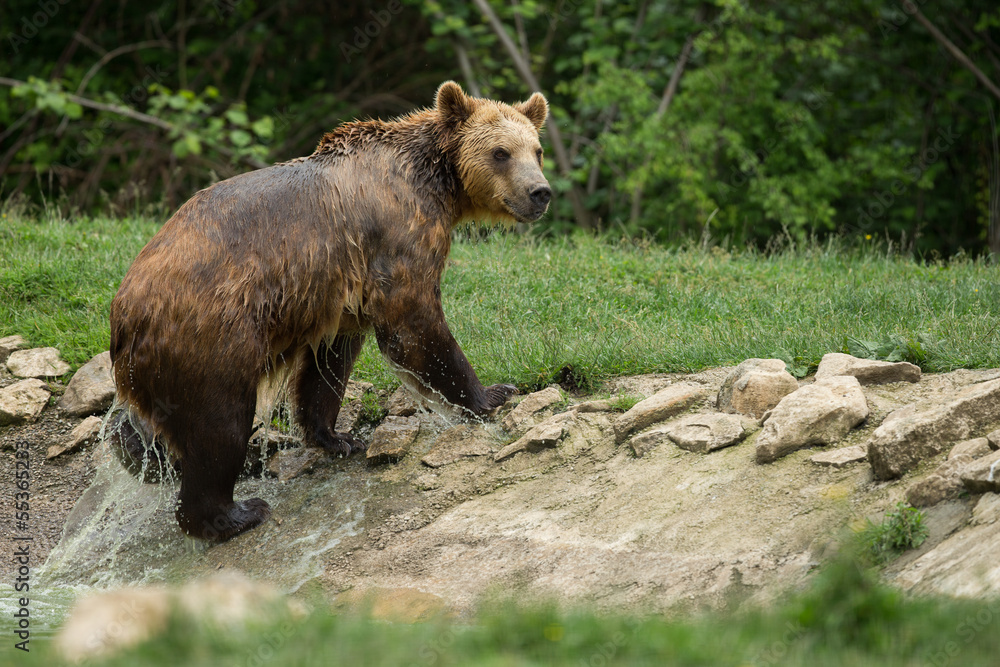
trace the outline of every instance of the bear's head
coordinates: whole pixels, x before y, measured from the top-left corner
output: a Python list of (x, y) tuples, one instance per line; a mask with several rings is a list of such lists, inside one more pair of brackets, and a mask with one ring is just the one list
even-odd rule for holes
[(548, 106), (545, 97), (536, 91), (527, 101), (512, 105), (466, 95), (458, 84), (448, 80), (437, 90), (435, 106), (449, 137), (459, 177), (473, 207), (467, 217), (482, 220), (530, 222), (539, 219), (547, 209), (552, 192), (542, 170), (542, 151), (538, 134), (548, 115)]

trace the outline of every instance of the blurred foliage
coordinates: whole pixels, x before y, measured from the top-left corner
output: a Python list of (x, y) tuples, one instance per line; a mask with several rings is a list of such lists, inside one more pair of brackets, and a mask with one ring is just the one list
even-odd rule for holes
[[(1000, 251), (1000, 175), (994, 115), (998, 100), (899, 3), (858, 0), (799, 3), (729, 0), (487, 1), (550, 100), (567, 160), (547, 159), (547, 170), (557, 192), (578, 194), (591, 218), (582, 223), (675, 244), (697, 242), (766, 247), (773, 237), (797, 240), (834, 234), (885, 238), (922, 253), (985, 252), (992, 221), (994, 251)], [(57, 0), (8, 0), (0, 17), (0, 198), (19, 197), (68, 209), (169, 212), (199, 188), (244, 170), (309, 153), (324, 131), (349, 118), (393, 116), (430, 103), (439, 82), (454, 78), (476, 93), (513, 102), (530, 92), (514, 60), (477, 4), (452, 0), (318, 3), (197, 0), (61, 3)], [(1000, 8), (991, 0), (946, 0), (917, 6), (991, 81), (1000, 82)], [(557, 234), (578, 225), (568, 196), (560, 196), (542, 226)], [(676, 92), (666, 93), (676, 72)]]

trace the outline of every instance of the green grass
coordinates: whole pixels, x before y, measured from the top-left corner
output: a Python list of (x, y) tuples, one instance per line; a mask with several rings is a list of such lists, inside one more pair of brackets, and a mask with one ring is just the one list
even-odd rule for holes
[[(807, 590), (785, 598), (772, 607), (673, 615), (643, 615), (601, 614), (584, 610), (559, 610), (556, 605), (490, 602), (469, 622), (441, 619), (412, 624), (373, 621), (353, 612), (337, 615), (317, 610), (303, 621), (277, 617), (271, 624), (242, 631), (232, 628), (219, 629), (177, 617), (166, 633), (109, 659), (87, 662), (95, 667), (130, 667), (136, 665), (287, 665), (452, 666), (549, 665), (553, 666), (626, 665), (688, 665), (719, 666), (810, 665), (821, 666), (993, 665), (1000, 648), (1000, 601), (909, 598), (879, 583), (874, 573), (843, 557), (821, 571)], [(42, 645), (31, 655), (38, 664), (56, 664), (50, 645)]]
[[(954, 259), (947, 262), (917, 262), (873, 246), (845, 250), (835, 244), (764, 253), (693, 249), (671, 250), (648, 244), (623, 243), (582, 235), (553, 240), (498, 233), (483, 242), (456, 241), (442, 288), (445, 308), (454, 334), (486, 383), (513, 381), (525, 390), (556, 381), (587, 387), (606, 377), (647, 372), (683, 372), (736, 363), (750, 357), (781, 357), (799, 374), (812, 370), (825, 352), (856, 351), (910, 359), (927, 371), (1000, 366), (1000, 290), (996, 267), (982, 260)], [(153, 221), (97, 218), (42, 222), (12, 216), (0, 220), (0, 335), (23, 334), (33, 345), (56, 345), (74, 367), (108, 346), (108, 304), (132, 259), (159, 226)], [(356, 376), (387, 388), (395, 383), (370, 340), (357, 365)]]

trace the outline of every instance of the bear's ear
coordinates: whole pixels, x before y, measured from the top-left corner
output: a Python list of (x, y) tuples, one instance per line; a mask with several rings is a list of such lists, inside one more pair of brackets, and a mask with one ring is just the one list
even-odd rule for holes
[(468, 97), (457, 83), (453, 81), (447, 81), (438, 88), (435, 100), (435, 106), (444, 120), (449, 123), (461, 123), (471, 116), (473, 109), (472, 98)]
[(526, 102), (519, 103), (514, 105), (515, 109), (523, 114), (532, 122), (536, 129), (540, 130), (544, 124), (548, 114), (548, 106), (546, 98), (539, 92), (535, 92)]

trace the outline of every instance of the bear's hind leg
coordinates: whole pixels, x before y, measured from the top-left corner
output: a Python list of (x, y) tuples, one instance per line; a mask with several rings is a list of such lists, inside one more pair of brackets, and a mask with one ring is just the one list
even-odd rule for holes
[(205, 414), (199, 419), (184, 420), (190, 425), (185, 432), (170, 433), (170, 437), (184, 443), (182, 464), (183, 472), (176, 516), (182, 530), (190, 536), (214, 542), (225, 541), (264, 522), (272, 514), (269, 505), (258, 497), (238, 502), (233, 499), (235, 484), (245, 464), (255, 405), (254, 397), (248, 395), (233, 406), (214, 406), (211, 414)]
[(339, 335), (329, 342), (323, 341), (314, 353), (308, 345), (300, 348), (297, 355), (295, 375), (292, 382), (294, 397), (296, 419), (304, 431), (305, 441), (308, 445), (319, 446), (337, 456), (346, 456), (366, 449), (365, 443), (347, 433), (336, 432), (335, 427), (345, 393), (348, 379), (365, 338), (361, 333), (349, 335)]

